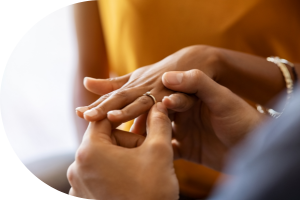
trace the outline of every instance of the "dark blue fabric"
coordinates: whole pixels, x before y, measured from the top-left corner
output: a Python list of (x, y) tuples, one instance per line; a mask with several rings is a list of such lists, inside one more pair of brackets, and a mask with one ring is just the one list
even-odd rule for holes
[(209, 199), (214, 200), (290, 200), (300, 200), (300, 93), (298, 90), (280, 118), (269, 122), (249, 136), (249, 138), (233, 151), (231, 157), (229, 164), (226, 171), (234, 176), (231, 180), (226, 182), (218, 187)]

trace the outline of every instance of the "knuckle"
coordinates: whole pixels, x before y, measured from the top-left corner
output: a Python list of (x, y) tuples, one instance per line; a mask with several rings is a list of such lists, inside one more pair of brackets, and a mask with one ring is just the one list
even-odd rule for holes
[(71, 185), (74, 181), (74, 177), (75, 173), (74, 170), (73, 165), (70, 165), (67, 172), (67, 177)]
[(77, 163), (81, 166), (84, 165), (88, 165), (92, 160), (92, 153), (89, 147), (81, 147), (77, 150), (76, 154), (75, 159)]
[(109, 93), (107, 94), (106, 94), (102, 96), (101, 96), (100, 100), (103, 101), (110, 97), (112, 94), (113, 93)]
[(122, 98), (125, 99), (123, 98), (127, 99), (128, 95), (128, 92), (126, 90), (122, 89), (123, 90), (119, 90), (115, 92), (114, 91), (114, 96), (119, 97), (117, 98)]
[(190, 84), (195, 86), (199, 85), (202, 80), (203, 79), (205, 75), (204, 72), (201, 71), (197, 69), (192, 69), (194, 70), (190, 70), (188, 73), (187, 79), (190, 81)]
[(76, 173), (74, 167), (75, 164), (73, 162), (69, 167), (67, 171), (67, 178), (70, 184), (73, 185), (74, 185)]
[(190, 77), (188, 78), (191, 78), (193, 80), (197, 80), (201, 79), (204, 75), (205, 74), (201, 71), (197, 69), (194, 69), (189, 71), (190, 73), (189, 72)]
[(101, 96), (98, 100), (88, 106), (89, 109), (91, 109), (97, 106), (102, 102), (107, 99), (112, 95), (112, 91), (111, 93), (105, 94)]

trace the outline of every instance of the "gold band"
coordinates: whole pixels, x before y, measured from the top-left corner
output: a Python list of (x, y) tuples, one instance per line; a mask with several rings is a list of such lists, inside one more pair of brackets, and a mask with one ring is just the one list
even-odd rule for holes
[(293, 93), (293, 81), (291, 77), (291, 75), (287, 67), (282, 61), (282, 60), (285, 60), (278, 57), (269, 57), (268, 56), (267, 61), (272, 62), (277, 65), (280, 69), (282, 73), (285, 80), (287, 91), (287, 99), (289, 99), (290, 98), (292, 93)]
[[(268, 57), (267, 60), (268, 61), (273, 63), (277, 65), (280, 69), (282, 73), (285, 80), (287, 91), (287, 100), (285, 104), (282, 112), (278, 112), (274, 110), (269, 108), (265, 108), (260, 105), (257, 105), (257, 110), (261, 113), (268, 113), (271, 117), (275, 118), (279, 118), (285, 109), (286, 105), (288, 104), (289, 100), (292, 96), (294, 85), (290, 72), (287, 67), (286, 64), (290, 65), (291, 67), (295, 66), (293, 64), (286, 60), (278, 57)], [(297, 77), (296, 74), (294, 74), (296, 81)]]
[(150, 94), (152, 93), (148, 92), (145, 92), (147, 93), (143, 94), (143, 96), (147, 96), (151, 97), (154, 102), (155, 105), (157, 102), (154, 96)]

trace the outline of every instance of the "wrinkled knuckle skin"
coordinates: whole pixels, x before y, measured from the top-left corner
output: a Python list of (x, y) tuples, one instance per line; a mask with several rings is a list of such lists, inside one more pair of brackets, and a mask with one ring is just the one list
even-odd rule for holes
[(204, 75), (205, 74), (201, 71), (197, 69), (194, 69), (190, 71), (190, 78), (193, 80), (197, 80), (201, 79)]
[(118, 98), (127, 99), (128, 97), (128, 92), (125, 90), (119, 90), (115, 92), (114, 91), (114, 96), (116, 96)]
[(113, 93), (110, 93), (102, 95), (99, 99), (87, 107), (90, 109), (95, 108), (93, 107), (97, 107), (98, 104), (109, 98), (112, 94)]
[(109, 94), (106, 94), (102, 96), (101, 95), (101, 99), (102, 101), (107, 99), (108, 98), (113, 94), (111, 93), (107, 93)]
[(190, 80), (190, 84), (194, 86), (200, 85), (200, 84), (203, 79), (203, 78), (205, 75), (202, 71), (195, 69), (191, 70), (189, 73), (189, 77), (186, 77)]

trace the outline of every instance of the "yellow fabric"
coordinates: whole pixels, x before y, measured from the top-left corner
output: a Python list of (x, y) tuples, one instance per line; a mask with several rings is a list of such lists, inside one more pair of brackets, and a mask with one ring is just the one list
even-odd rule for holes
[[(253, 54), (265, 57), (273, 55), (279, 56), (287, 59), (293, 62), (300, 62), (300, 11), (300, 0), (98, 0), (110, 69), (111, 69), (119, 75), (123, 75), (131, 72), (140, 67), (154, 63), (184, 47), (199, 44), (203, 44), (235, 50)], [(192, 178), (201, 179), (206, 179), (199, 182), (204, 185), (211, 185), (213, 178), (205, 178), (206, 171), (197, 166), (197, 170), (192, 170), (190, 165), (182, 162), (175, 162), (176, 173), (180, 180), (181, 186), (181, 192), (185, 192), (200, 197), (204, 197), (199, 188), (193, 188), (190, 183)], [(192, 175), (187, 176), (185, 172), (191, 170), (193, 171)], [(127, 124), (127, 131), (132, 123)]]
[(200, 44), (204, 44), (236, 50), (258, 55), (265, 57), (273, 55), (279, 56), (294, 62), (300, 61), (300, 14), (299, 10), (300, 6), (300, 1), (292, 0), (198, 0), (98, 0), (110, 66), (118, 75), (123, 75), (133, 71), (139, 67), (154, 63), (182, 48), (191, 45)]

